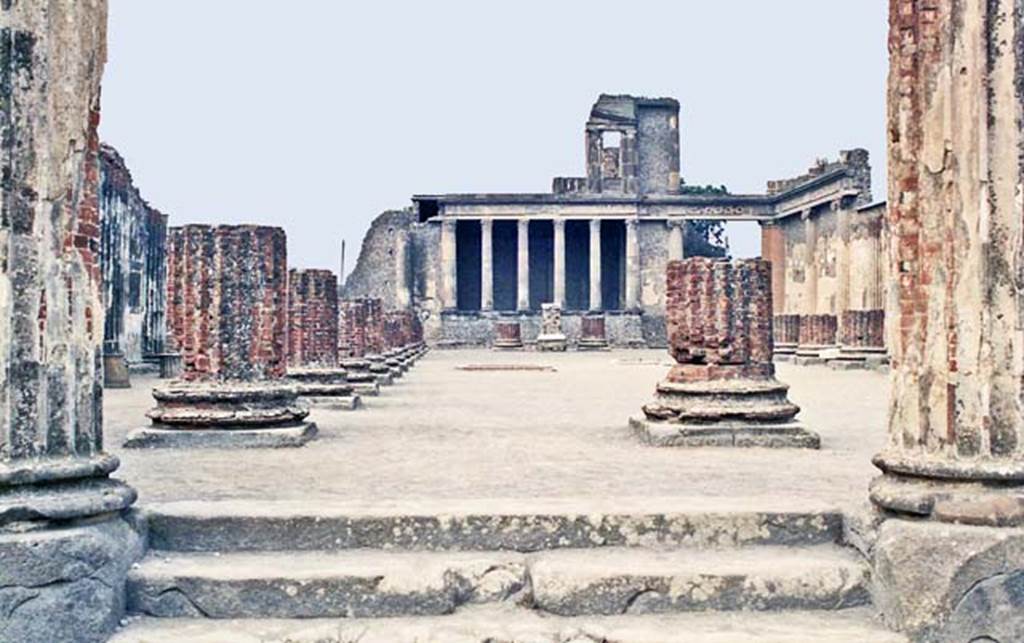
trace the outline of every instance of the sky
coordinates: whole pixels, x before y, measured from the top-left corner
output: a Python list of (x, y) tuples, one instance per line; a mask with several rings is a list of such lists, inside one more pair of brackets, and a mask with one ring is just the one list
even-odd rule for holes
[[(253, 223), (283, 226), (287, 230), (290, 267), (338, 269), (341, 240), (347, 240), (350, 270), (369, 222), (381, 211), (408, 206), (412, 194), (455, 192), (548, 192), (552, 176), (584, 175), (583, 127), (591, 106), (601, 92), (676, 97), (681, 103), (681, 171), (688, 184), (724, 184), (734, 193), (764, 192), (766, 180), (801, 174), (819, 157), (836, 157), (840, 148), (867, 147), (874, 163), (875, 199), (884, 199), (884, 144), (887, 0), (623, 0), (481, 2), (455, 0), (347, 2), (331, 0), (110, 0), (109, 59), (104, 80), (101, 137), (121, 151), (144, 198), (171, 217), (171, 223)], [(729, 229), (734, 255), (759, 255), (757, 224), (736, 224)]]

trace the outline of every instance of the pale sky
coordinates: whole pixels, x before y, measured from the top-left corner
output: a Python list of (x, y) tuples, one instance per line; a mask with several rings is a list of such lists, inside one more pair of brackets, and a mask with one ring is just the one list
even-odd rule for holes
[[(764, 192), (766, 180), (802, 173), (819, 156), (835, 157), (841, 148), (866, 147), (875, 167), (874, 198), (884, 199), (884, 131), (887, 0), (688, 0), (457, 2), (453, 0), (348, 2), (329, 0), (110, 0), (110, 58), (104, 80), (102, 137), (124, 155), (144, 197), (178, 223), (270, 223), (287, 229), (291, 267), (337, 269), (341, 238), (348, 240), (350, 270), (369, 222), (382, 210), (407, 206), (413, 193), (472, 192), (547, 192), (552, 177), (583, 175), (583, 126), (593, 102), (601, 92), (674, 97), (681, 101), (682, 173), (689, 184), (725, 184), (735, 193)], [(757, 226), (740, 226), (729, 234), (737, 256), (759, 254)]]

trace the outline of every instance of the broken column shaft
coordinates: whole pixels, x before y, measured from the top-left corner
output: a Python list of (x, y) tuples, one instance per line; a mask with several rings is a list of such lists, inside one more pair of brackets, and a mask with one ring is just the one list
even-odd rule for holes
[(643, 407), (644, 416), (630, 420), (635, 432), (647, 443), (659, 446), (749, 446), (818, 448), (820, 439), (793, 420), (800, 409), (787, 399), (788, 386), (778, 381), (774, 375), (770, 265), (767, 261), (694, 258), (670, 262), (667, 271), (666, 308), (670, 353), (677, 363), (657, 389), (655, 400)]
[(1024, 618), (1020, 605), (1024, 560), (1024, 328), (1022, 173), (1024, 86), (1024, 21), (1019, 0), (891, 0), (889, 48), (889, 264), (892, 276), (887, 305), (889, 346), (893, 369), (888, 446), (873, 460), (884, 474), (871, 484), (870, 498), (886, 517), (874, 546), (876, 602), (888, 624), (922, 641), (1020, 641)]
[(296, 387), (301, 398), (315, 405), (341, 410), (355, 409), (361, 402), (348, 381), (346, 371), (338, 365), (338, 329), (339, 319), (336, 275), (326, 270), (291, 270), (289, 274), (288, 319), (288, 378)]
[(148, 414), (154, 425), (131, 433), (125, 446), (136, 447), (189, 446), (202, 447), (299, 446), (315, 436), (316, 426), (304, 421), (309, 409), (297, 400), (297, 390), (285, 380), (286, 365), (287, 284), (285, 234), (280, 228), (253, 226), (222, 226), (190, 225), (169, 230), (168, 284), (169, 334), (184, 357), (184, 379), (153, 391), (159, 406)]

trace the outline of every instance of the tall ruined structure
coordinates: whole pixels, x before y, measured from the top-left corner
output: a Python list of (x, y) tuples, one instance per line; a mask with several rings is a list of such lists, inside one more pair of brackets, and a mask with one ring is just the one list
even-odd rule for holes
[(183, 355), (184, 367), (183, 381), (153, 390), (158, 406), (148, 414), (154, 425), (131, 433), (125, 445), (131, 447), (299, 446), (315, 436), (316, 426), (303, 421), (309, 409), (298, 402), (296, 390), (283, 379), (286, 373), (287, 275), (285, 235), (283, 229), (248, 225), (232, 226), (190, 225), (169, 229), (168, 278), (169, 342)]
[(1020, 0), (890, 0), (889, 149), (889, 264), (895, 277), (886, 302), (892, 321), (888, 329), (893, 369), (888, 446), (874, 461), (884, 474), (872, 483), (871, 498), (886, 516), (875, 546), (878, 605), (888, 624), (927, 641), (1020, 641), (1024, 628), (1020, 597), (1024, 591), (1024, 302), (1024, 208), (1022, 204), (1024, 165), (1024, 27)]
[(166, 252), (167, 216), (152, 207), (141, 197), (122, 158), (114, 148), (103, 144), (99, 150), (100, 178), (101, 260), (106, 311), (104, 330), (104, 351), (109, 365), (112, 357), (119, 357), (132, 365), (155, 361), (165, 350), (166, 328)]
[(101, 367), (104, 313), (101, 293), (98, 135), (100, 82), (106, 56), (106, 1), (51, 2), (21, 0), (0, 3), (0, 159), (4, 181), (0, 185), (0, 343), (5, 357), (0, 362), (0, 606), (0, 639), (7, 641), (103, 641), (114, 630), (122, 612), (125, 572), (141, 548), (139, 538), (118, 515), (135, 501), (135, 492), (122, 482), (109, 478), (120, 462), (103, 450)]

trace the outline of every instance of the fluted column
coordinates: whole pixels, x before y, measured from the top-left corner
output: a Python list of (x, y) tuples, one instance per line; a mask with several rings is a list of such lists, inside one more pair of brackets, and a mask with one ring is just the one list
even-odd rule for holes
[(441, 289), (440, 296), (442, 307), (446, 310), (453, 310), (457, 308), (457, 276), (456, 221), (452, 219), (443, 219), (441, 223), (441, 242), (440, 246), (441, 276)]
[(602, 300), (601, 259), (601, 219), (592, 219), (589, 224), (589, 230), (590, 234), (589, 243), (590, 287), (589, 309), (593, 311), (603, 310)]
[(566, 280), (565, 269), (565, 220), (560, 218), (553, 219), (554, 241), (553, 261), (554, 279), (554, 301), (560, 308), (564, 308), (566, 304), (565, 287)]
[(638, 235), (638, 221), (634, 218), (625, 220), (626, 232), (626, 272), (625, 295), (625, 310), (637, 310), (640, 305), (640, 253)]
[(490, 218), (481, 219), (481, 307), (483, 311), (493, 311), (493, 222)]
[(882, 242), (879, 234), (871, 234), (867, 240), (868, 251), (866, 255), (864, 270), (867, 277), (865, 285), (865, 309), (870, 310), (882, 309), (884, 305), (883, 294), (883, 286), (882, 265), (884, 261)]
[(669, 261), (674, 261), (683, 259), (685, 255), (684, 242), (684, 232), (685, 220), (671, 220), (667, 222), (669, 228), (667, 253)]
[(517, 257), (518, 261), (517, 307), (518, 311), (528, 311), (530, 307), (530, 294), (529, 289), (530, 279), (529, 268), (530, 264), (529, 255), (529, 219), (519, 219), (517, 235), (518, 249)]

